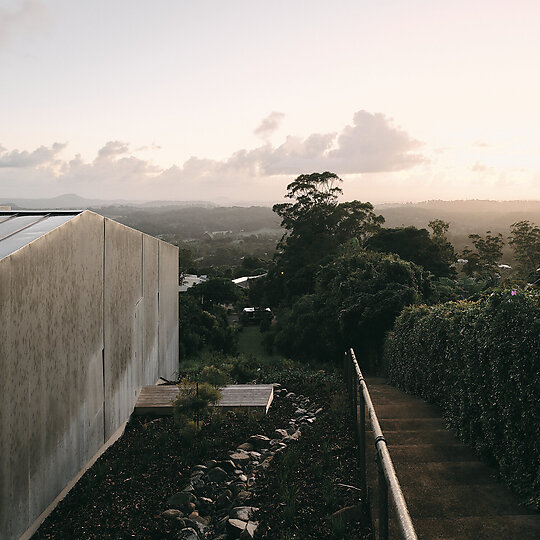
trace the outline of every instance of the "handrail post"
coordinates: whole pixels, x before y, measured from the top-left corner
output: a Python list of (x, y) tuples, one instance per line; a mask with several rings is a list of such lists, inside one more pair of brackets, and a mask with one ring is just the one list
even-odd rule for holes
[(382, 466), (380, 454), (377, 454), (378, 474), (378, 501), (379, 535), (379, 540), (388, 540), (388, 487), (384, 473), (383, 466)]
[[(355, 433), (356, 439), (358, 440), (359, 433), (358, 428), (358, 413), (357, 406), (358, 402), (357, 398), (358, 382), (356, 375), (353, 370), (352, 375), (352, 407), (354, 423)], [(352, 361), (351, 364), (352, 366)]]
[(367, 483), (366, 479), (367, 475), (366, 466), (366, 434), (365, 411), (365, 402), (363, 392), (359, 383), (357, 388), (358, 396), (357, 426), (358, 436), (358, 442), (360, 450), (360, 483), (361, 493), (363, 501), (367, 501)]

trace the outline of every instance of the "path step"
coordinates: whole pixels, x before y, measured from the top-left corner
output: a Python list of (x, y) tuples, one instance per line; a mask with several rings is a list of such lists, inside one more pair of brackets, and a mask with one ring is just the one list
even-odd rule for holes
[[(463, 444), (445, 427), (440, 408), (408, 395), (387, 384), (381, 379), (367, 378), (367, 384), (406, 501), (419, 539), (458, 540), (482, 539), (507, 540), (540, 540), (540, 515), (521, 506), (515, 494), (498, 479), (497, 472), (478, 460), (473, 450)], [(366, 425), (368, 472), (367, 476), (373, 517), (376, 522), (378, 516), (376, 451), (373, 442), (373, 435)], [(390, 519), (390, 538), (398, 538), (395, 521)]]

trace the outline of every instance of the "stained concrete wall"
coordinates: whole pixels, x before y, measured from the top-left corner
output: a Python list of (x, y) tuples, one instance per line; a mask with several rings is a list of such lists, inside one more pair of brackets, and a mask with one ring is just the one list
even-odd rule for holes
[(161, 241), (159, 247), (159, 377), (170, 378), (171, 374), (178, 371), (179, 332), (178, 319), (178, 283), (177, 274), (173, 275), (169, 270), (173, 266), (178, 267), (178, 251), (176, 247)]
[[(141, 385), (155, 383), (159, 373), (171, 378), (177, 369), (178, 346), (171, 328), (177, 328), (178, 308), (170, 302), (159, 302), (160, 280), (170, 289), (178, 274), (177, 258), (172, 260), (176, 248), (87, 211), (0, 261), (0, 536), (17, 539), (38, 517), (68, 483), (130, 415)], [(160, 337), (161, 325), (167, 346), (162, 350)], [(161, 260), (160, 252), (169, 255)]]

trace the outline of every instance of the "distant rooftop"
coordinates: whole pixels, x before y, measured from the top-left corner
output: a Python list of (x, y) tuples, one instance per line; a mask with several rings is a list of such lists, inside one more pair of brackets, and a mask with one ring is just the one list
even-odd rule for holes
[(38, 210), (26, 211), (12, 211), (0, 210), (0, 260), (59, 226), (69, 221), (82, 212), (79, 210), (65, 210), (43, 211)]

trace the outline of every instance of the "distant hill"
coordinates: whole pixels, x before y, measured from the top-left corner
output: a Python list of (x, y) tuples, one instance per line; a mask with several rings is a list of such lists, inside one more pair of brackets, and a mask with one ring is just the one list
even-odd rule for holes
[[(384, 204), (375, 206), (375, 211), (385, 217), (385, 227), (414, 226), (418, 228), (428, 228), (429, 222), (435, 219), (442, 219), (450, 224), (448, 238), (459, 252), (467, 245), (472, 246), (467, 235), (476, 233), (482, 235), (489, 231), (496, 233), (502, 233), (506, 241), (512, 224), (526, 219), (540, 226), (540, 201), (499, 201), (477, 200), (465, 200), (463, 201), (430, 201), (397, 205), (393, 204)], [(507, 246), (506, 253), (510, 252)]]
[(75, 194), (66, 194), (51, 198), (32, 199), (26, 198), (5, 198), (0, 195), (0, 206), (10, 206), (14, 209), (75, 209), (98, 208), (113, 206), (127, 206), (147, 208), (170, 206), (185, 207), (215, 207), (215, 203), (203, 201), (168, 201), (164, 200), (150, 201), (116, 200), (94, 199), (89, 199), (81, 197)]

